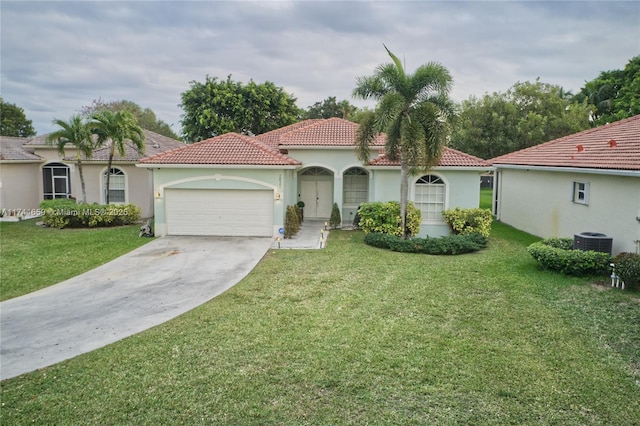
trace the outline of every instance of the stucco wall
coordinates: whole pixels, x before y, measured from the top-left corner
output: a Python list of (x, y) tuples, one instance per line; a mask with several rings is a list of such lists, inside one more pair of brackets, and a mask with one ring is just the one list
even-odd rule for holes
[(42, 177), (39, 163), (2, 163), (0, 166), (0, 209), (17, 210), (37, 210), (42, 196), (36, 190), (41, 184)]
[[(572, 237), (577, 233), (588, 231), (603, 233), (613, 238), (613, 255), (623, 251), (632, 252), (636, 250), (635, 240), (640, 240), (640, 222), (635, 218), (640, 217), (640, 177), (614, 176), (568, 172), (555, 172), (531, 170), (499, 169), (498, 186), (498, 207), (496, 211), (499, 220), (520, 229), (543, 238), (550, 237)], [(572, 202), (574, 180), (589, 183), (589, 201), (587, 205)]]

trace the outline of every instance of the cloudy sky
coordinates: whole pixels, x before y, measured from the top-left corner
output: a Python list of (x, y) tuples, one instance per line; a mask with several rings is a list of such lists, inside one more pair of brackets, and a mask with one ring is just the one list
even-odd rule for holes
[(542, 80), (575, 92), (602, 71), (623, 68), (630, 58), (640, 54), (640, 1), (541, 2), (331, 1), (38, 1), (0, 1), (1, 24), (0, 93), (4, 100), (22, 107), (40, 135), (51, 131), (53, 118), (67, 119), (97, 98), (109, 101), (125, 99), (154, 110), (158, 117), (180, 132), (180, 96), (192, 81), (204, 81), (207, 75), (245, 82), (251, 79), (257, 82), (271, 81), (296, 97), (298, 106), (305, 108), (332, 95), (360, 106), (367, 105), (350, 97), (357, 76), (371, 75), (377, 65), (389, 61), (382, 43), (404, 60), (408, 72), (429, 61), (441, 62), (454, 76), (453, 100), (459, 101), (488, 92), (505, 91), (518, 81)]

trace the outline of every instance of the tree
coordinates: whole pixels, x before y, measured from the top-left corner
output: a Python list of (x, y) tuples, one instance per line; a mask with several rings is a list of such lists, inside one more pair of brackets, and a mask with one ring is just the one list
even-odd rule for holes
[(586, 101), (595, 107), (593, 115), (593, 125), (596, 126), (620, 120), (629, 117), (640, 114), (640, 56), (636, 56), (627, 63), (623, 70), (604, 71), (595, 79), (586, 83), (579, 93), (575, 95), (574, 100), (578, 102)]
[(207, 76), (204, 83), (192, 81), (189, 89), (181, 94), (181, 106), (184, 111), (182, 116), (183, 138), (188, 143), (195, 142), (229, 132), (234, 132), (248, 134), (259, 134), (297, 122), (302, 115), (302, 111), (295, 105), (296, 99), (271, 82), (257, 84), (252, 80), (247, 84), (232, 81), (230, 74), (225, 81)]
[(94, 150), (94, 146), (90, 129), (88, 124), (80, 115), (75, 115), (70, 118), (68, 122), (58, 119), (53, 119), (53, 124), (61, 128), (49, 134), (46, 138), (47, 142), (51, 144), (55, 144), (60, 155), (65, 156), (65, 149), (68, 144), (72, 145), (76, 151), (76, 163), (78, 167), (82, 192), (82, 202), (86, 204), (86, 190), (82, 164), (82, 157), (90, 158)]
[(32, 125), (32, 121), (27, 119), (23, 109), (14, 104), (5, 102), (0, 96), (0, 135), (4, 136), (19, 137), (25, 138), (35, 136), (36, 132)]
[(379, 101), (375, 110), (365, 115), (360, 123), (355, 140), (357, 153), (361, 161), (368, 162), (370, 154), (370, 145), (378, 134), (386, 133), (385, 153), (391, 161), (399, 160), (401, 169), (400, 199), (402, 227), (405, 239), (409, 233), (406, 224), (406, 217), (408, 197), (408, 175), (426, 170), (437, 163), (442, 153), (450, 128), (450, 120), (453, 115), (453, 105), (449, 98), (452, 82), (452, 78), (448, 70), (439, 63), (431, 62), (417, 68), (414, 74), (406, 74), (400, 60), (385, 46), (386, 51), (394, 62), (379, 65), (372, 76), (357, 78), (357, 86), (353, 92), (354, 97), (365, 99), (373, 98)]
[(93, 100), (91, 105), (81, 108), (81, 115), (88, 117), (102, 110), (119, 111), (128, 111), (136, 118), (138, 123), (142, 128), (176, 140), (180, 139), (178, 135), (172, 130), (170, 125), (156, 117), (155, 113), (149, 108), (143, 108), (139, 105), (131, 101), (125, 100), (105, 102), (101, 99)]
[(144, 154), (144, 147), (145, 135), (143, 129), (138, 125), (135, 117), (128, 111), (119, 110), (115, 112), (108, 110), (102, 110), (91, 115), (91, 120), (89, 124), (92, 133), (97, 136), (97, 146), (108, 145), (110, 149), (109, 154), (106, 179), (106, 192), (105, 196), (106, 204), (109, 204), (110, 198), (110, 182), (111, 168), (116, 149), (121, 156), (124, 156), (126, 152), (126, 140), (130, 141), (139, 154)]
[(562, 87), (541, 82), (537, 80), (533, 82), (517, 82), (505, 93), (485, 94), (482, 98), (471, 97), (459, 105), (460, 109), (449, 146), (482, 158), (491, 158), (558, 138), (587, 129), (590, 125), (589, 120), (593, 109), (585, 100), (581, 103), (572, 102), (569, 95)]
[(321, 102), (317, 102), (311, 106), (308, 107), (304, 118), (311, 119), (325, 119), (335, 117), (339, 117), (345, 119), (349, 119), (351, 114), (357, 110), (357, 107), (353, 106), (346, 100), (337, 102), (335, 97), (329, 97)]

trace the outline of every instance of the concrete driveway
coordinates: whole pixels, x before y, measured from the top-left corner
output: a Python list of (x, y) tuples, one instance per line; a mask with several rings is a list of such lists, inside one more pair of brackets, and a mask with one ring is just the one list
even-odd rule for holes
[(202, 304), (232, 287), (251, 271), (272, 245), (272, 238), (232, 237), (162, 237), (113, 261), (86, 273), (45, 289), (0, 303), (0, 379), (6, 379), (63, 361), (101, 347), (162, 323)]

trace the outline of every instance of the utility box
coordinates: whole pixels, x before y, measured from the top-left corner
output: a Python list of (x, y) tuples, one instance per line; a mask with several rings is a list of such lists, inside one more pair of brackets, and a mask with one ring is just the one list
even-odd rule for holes
[(574, 235), (573, 249), (576, 249), (586, 251), (594, 251), (608, 253), (610, 256), (612, 252), (612, 238), (611, 238), (604, 234), (595, 232), (582, 232)]

